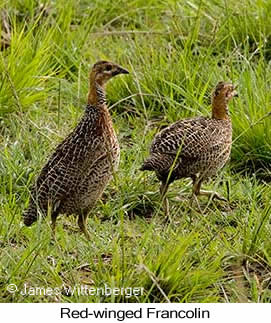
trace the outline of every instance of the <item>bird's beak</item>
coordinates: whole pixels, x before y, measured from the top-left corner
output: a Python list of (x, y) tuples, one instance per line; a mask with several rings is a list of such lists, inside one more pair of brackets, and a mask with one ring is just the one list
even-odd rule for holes
[(236, 89), (238, 85), (235, 85), (234, 88), (234, 90), (232, 94), (233, 97), (238, 97), (239, 96), (237, 91), (236, 90)]
[(123, 74), (129, 74), (129, 72), (125, 69), (119, 66), (118, 66), (115, 72), (114, 71), (114, 75)]

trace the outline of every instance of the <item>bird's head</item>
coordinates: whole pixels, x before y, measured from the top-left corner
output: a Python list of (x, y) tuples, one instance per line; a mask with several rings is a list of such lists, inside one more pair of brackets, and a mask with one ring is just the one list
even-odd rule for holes
[(234, 96), (238, 96), (238, 94), (236, 91), (236, 86), (235, 86), (231, 83), (223, 82), (219, 82), (216, 87), (213, 93), (212, 98), (212, 117), (216, 119), (227, 119), (229, 114), (228, 107), (228, 103)]
[(90, 80), (95, 82), (99, 84), (99, 85), (103, 87), (107, 81), (111, 79), (113, 77), (120, 74), (129, 74), (129, 72), (125, 69), (118, 65), (114, 63), (106, 61), (98, 61), (98, 62), (94, 64), (90, 73)]
[(231, 83), (222, 82), (222, 81), (218, 83), (213, 93), (213, 99), (224, 100), (227, 102), (232, 98), (235, 96), (239, 95), (238, 94), (236, 90), (236, 86), (235, 86)]

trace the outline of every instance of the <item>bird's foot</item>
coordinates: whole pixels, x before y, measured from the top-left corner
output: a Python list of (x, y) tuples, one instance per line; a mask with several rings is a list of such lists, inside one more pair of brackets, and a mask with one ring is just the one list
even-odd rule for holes
[(203, 212), (200, 205), (197, 195), (193, 194), (192, 195), (189, 205), (190, 209), (190, 214), (191, 212), (191, 211), (193, 208), (193, 204), (195, 201), (197, 208), (202, 215), (203, 215)]
[(165, 197), (164, 196), (163, 201), (164, 212), (165, 216), (164, 221), (165, 223), (169, 223), (171, 222), (171, 218), (169, 208), (169, 203), (167, 198)]
[(187, 200), (187, 196), (183, 195), (178, 195), (180, 196), (176, 196), (174, 199), (174, 201), (179, 202), (185, 202)]
[(87, 229), (87, 215), (88, 217), (87, 213), (80, 213), (78, 219), (78, 225), (81, 231), (85, 236), (87, 240), (90, 240), (91, 238), (91, 236)]
[(87, 240), (90, 240), (91, 238), (91, 236), (89, 232), (86, 228), (85, 228), (81, 230), (85, 236)]
[(201, 195), (210, 197), (210, 199), (216, 199), (226, 202), (227, 202), (229, 201), (225, 198), (219, 195), (217, 192), (213, 191), (207, 191), (201, 190), (198, 195)]

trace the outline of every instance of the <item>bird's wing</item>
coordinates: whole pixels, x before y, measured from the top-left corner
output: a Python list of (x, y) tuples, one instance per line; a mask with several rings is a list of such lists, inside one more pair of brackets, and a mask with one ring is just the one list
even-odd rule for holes
[(175, 156), (188, 159), (197, 159), (200, 155), (216, 148), (223, 142), (223, 138), (220, 133), (220, 129), (217, 127), (212, 127), (206, 118), (202, 117), (189, 119), (179, 121), (164, 129), (159, 133), (156, 136), (151, 146), (151, 154), (162, 154)]
[(69, 192), (76, 187), (84, 175), (84, 171), (86, 167), (91, 167), (88, 162), (92, 160), (94, 164), (97, 159), (97, 154), (99, 155), (103, 149), (103, 143), (104, 139), (101, 135), (99, 118), (101, 118), (101, 114), (99, 110), (92, 106), (87, 106), (85, 113), (76, 127), (65, 140), (60, 143), (41, 171), (32, 190), (32, 199), (39, 201), (39, 202), (43, 208), (47, 209), (49, 200), (54, 205), (58, 205), (62, 199), (66, 197)]
[[(75, 142), (73, 136), (69, 136), (57, 147), (55, 151), (41, 171), (40, 175), (37, 179), (35, 187), (35, 191), (40, 202), (48, 204), (49, 199), (53, 206), (67, 196), (72, 189), (76, 188), (84, 176), (84, 171), (86, 167), (91, 168), (89, 161), (96, 162), (98, 158), (99, 151), (102, 151), (99, 148), (102, 142), (101, 137), (98, 141), (97, 137), (91, 143), (89, 140), (85, 143), (83, 138)], [(88, 163), (85, 163), (87, 159)], [(48, 207), (45, 204), (44, 207)]]

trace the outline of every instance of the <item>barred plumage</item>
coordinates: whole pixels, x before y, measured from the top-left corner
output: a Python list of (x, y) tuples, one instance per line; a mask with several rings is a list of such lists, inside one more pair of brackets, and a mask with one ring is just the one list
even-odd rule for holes
[(187, 177), (191, 177), (193, 181), (193, 193), (196, 195), (213, 195), (214, 197), (222, 199), (217, 193), (213, 192), (199, 191), (202, 181), (211, 176), (215, 175), (217, 171), (225, 165), (230, 155), (232, 140), (232, 126), (227, 106), (228, 102), (236, 93), (232, 84), (229, 83), (219, 82), (213, 94), (212, 103), (212, 118), (202, 117), (181, 120), (164, 129), (154, 137), (150, 150), (150, 156), (142, 165), (141, 170), (145, 170), (154, 171), (161, 182), (160, 190), (163, 197), (165, 210), (168, 215), (168, 203), (164, 196), (170, 183), (178, 179)]
[(52, 219), (52, 228), (54, 233), (56, 219), (59, 214), (78, 214), (78, 226), (89, 239), (89, 235), (86, 226), (87, 215), (103, 192), (106, 186), (112, 177), (113, 173), (118, 168), (120, 150), (118, 142), (113, 126), (111, 117), (106, 106), (105, 95), (105, 83), (114, 76), (120, 74), (126, 74), (129, 72), (115, 64), (104, 61), (100, 61), (94, 65), (90, 74), (90, 88), (88, 98), (88, 104), (81, 120), (77, 126), (67, 138), (58, 146), (53, 154), (40, 173), (32, 190), (29, 206), (24, 215), (24, 221), (25, 225), (29, 226), (36, 221), (39, 213), (45, 216), (50, 212)]

